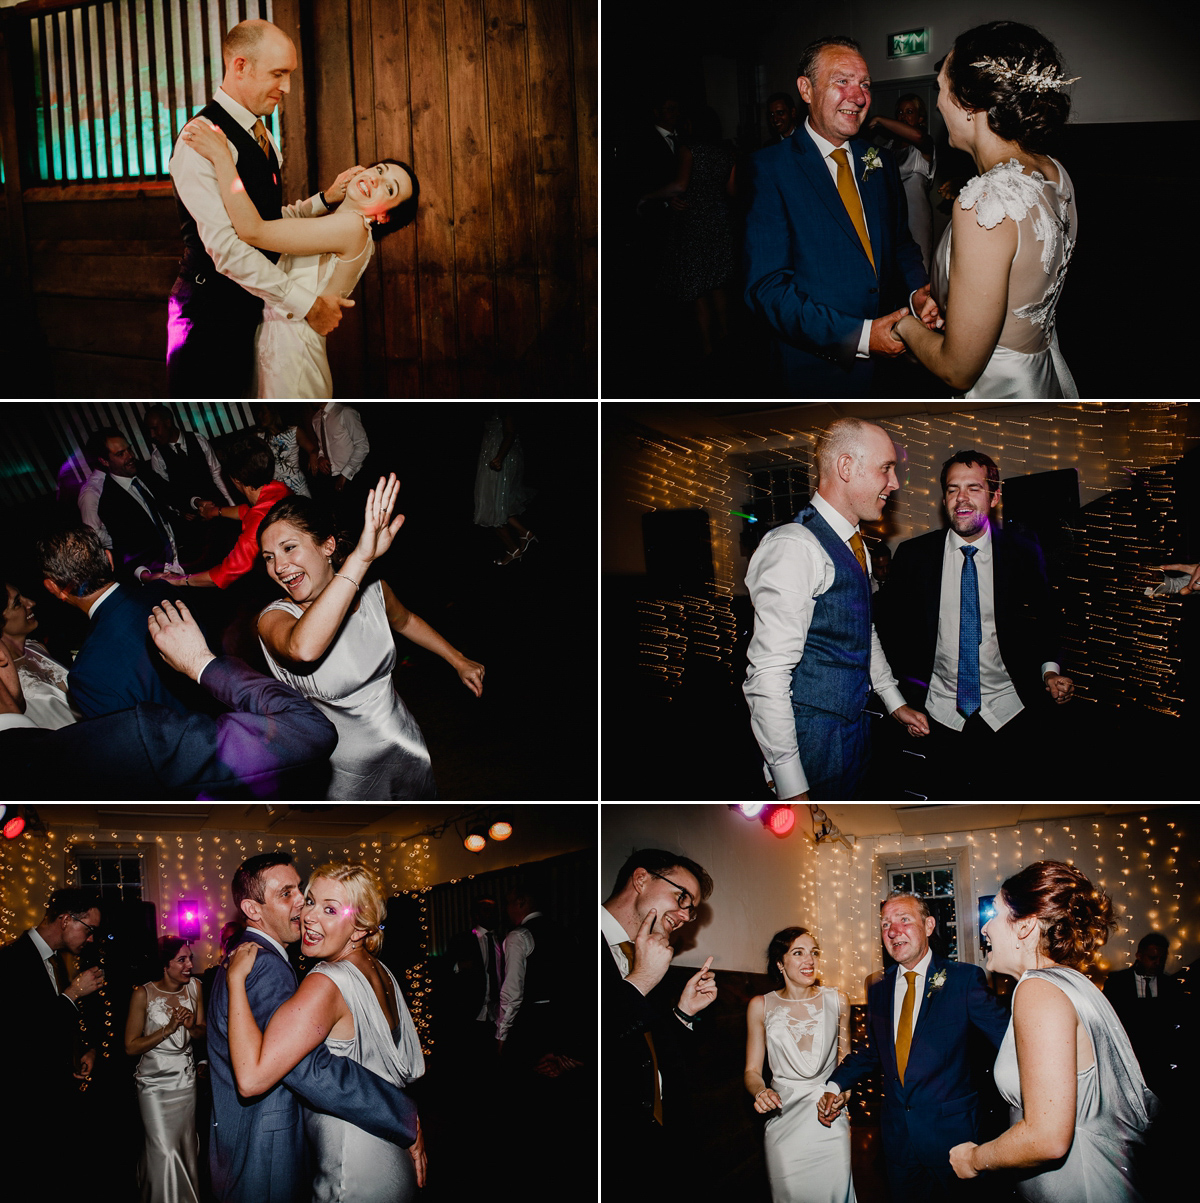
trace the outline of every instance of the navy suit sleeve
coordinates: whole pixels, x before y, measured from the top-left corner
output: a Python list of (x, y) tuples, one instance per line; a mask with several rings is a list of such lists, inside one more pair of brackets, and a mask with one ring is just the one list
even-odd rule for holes
[(875, 1033), (876, 1010), (885, 1004), (885, 997), (879, 989), (887, 982), (886, 978), (869, 988), (868, 994), (867, 1047), (851, 1053), (828, 1077), (844, 1091), (850, 1089), (861, 1080), (881, 1069), (881, 1060)]
[(985, 1036), (994, 1047), (999, 1048), (1009, 1026), (1010, 1014), (1006, 1004), (987, 988), (986, 978), (979, 966), (971, 966), (972, 972), (967, 994), (967, 1005), (970, 1022)]
[(776, 333), (795, 346), (830, 359), (854, 359), (865, 319), (842, 312), (804, 292), (796, 283), (794, 267), (795, 241), (804, 237), (804, 231), (796, 227), (804, 219), (796, 212), (795, 195), (785, 195), (776, 165), (777, 156), (761, 154), (751, 157), (749, 182), (750, 200), (745, 223), (745, 300), (749, 307), (765, 319)]
[[(283, 1078), (283, 1083), (312, 1108), (328, 1113), (403, 1147), (411, 1145), (416, 1137), (417, 1108), (402, 1089), (378, 1076), (352, 1059), (333, 1055), (324, 1044), (320, 1044)], [(247, 992), (255, 1019), (260, 1029), (265, 1030), (275, 1010), (295, 993), (295, 982), (287, 964), (277, 953), (268, 950), (257, 957), (247, 982)]]
[(135, 708), (73, 724), (57, 730), (15, 729), (0, 733), (0, 744), (13, 779), (44, 790), (49, 779), (62, 797), (74, 796), (80, 788), (94, 795), (99, 783), (107, 782), (124, 797), (158, 796), (166, 790), (186, 792), (246, 786), (269, 794), (285, 771), (326, 762), (337, 744), (336, 728), (315, 706), (286, 685), (255, 672), (237, 659), (220, 657), (205, 668), (201, 683), (217, 700), (235, 709), (216, 718), (199, 714), (182, 715), (155, 703), (141, 703)]

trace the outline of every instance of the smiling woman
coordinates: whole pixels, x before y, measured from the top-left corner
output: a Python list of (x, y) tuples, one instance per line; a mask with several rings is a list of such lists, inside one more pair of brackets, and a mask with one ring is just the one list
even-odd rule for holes
[(58, 729), (75, 722), (81, 716), (73, 708), (67, 694), (67, 668), (51, 657), (43, 645), (29, 637), (39, 624), (35, 611), (35, 603), (24, 596), (16, 586), (6, 583), (1, 637), (16, 671), (25, 703), (25, 716), (43, 729)]
[[(405, 228), (415, 219), (419, 190), (416, 174), (404, 163), (389, 159), (367, 168), (356, 166), (340, 174), (332, 187), (320, 195), (322, 203), (337, 212), (318, 214), (309, 200), (293, 207), (292, 216), (264, 219), (243, 186), (226, 136), (208, 120), (198, 117), (184, 128), (181, 141), (214, 166), (223, 203), (239, 239), (260, 250), (280, 253), (279, 267), (317, 295), (328, 294), (348, 300), (371, 259), (373, 244), (386, 232)], [(327, 398), (333, 395), (324, 338), (304, 322), (267, 304), (255, 340), (256, 392), (259, 397)]]

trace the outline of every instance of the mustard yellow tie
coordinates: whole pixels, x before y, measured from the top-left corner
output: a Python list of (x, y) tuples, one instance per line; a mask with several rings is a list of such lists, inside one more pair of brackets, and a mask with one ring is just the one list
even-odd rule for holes
[[(663, 1122), (659, 1072), (654, 1043), (651, 1032), (645, 1031), (644, 1035), (651, 1057), (654, 1085), (653, 1117), (660, 1126)], [(634, 963), (634, 945), (628, 941), (621, 941), (618, 946), (624, 954), (631, 969)]]
[(917, 975), (915, 971), (909, 971), (904, 974), (907, 983), (907, 987), (902, 1006), (896, 1037), (895, 1050), (898, 1072), (901, 1084), (903, 1084), (911, 1043), (912, 1018), (915, 998), (914, 982)]
[(265, 156), (270, 157), (270, 148), (265, 126), (260, 117), (252, 128), (252, 133)]
[(859, 195), (855, 185), (849, 164), (846, 149), (842, 147), (834, 150), (830, 156), (837, 165), (837, 189), (866, 254), (874, 270), (875, 266), (872, 250)]
[(856, 530), (849, 541), (849, 545), (864, 573), (868, 575), (868, 570), (863, 541), (859, 532)]

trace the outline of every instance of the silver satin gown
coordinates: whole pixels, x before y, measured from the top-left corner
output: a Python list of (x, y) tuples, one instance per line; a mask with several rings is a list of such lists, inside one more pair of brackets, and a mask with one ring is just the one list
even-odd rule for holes
[[(312, 1203), (407, 1203), (418, 1195), (415, 1171), (409, 1151), (373, 1135), (341, 1119), (304, 1108), (304, 1126), (316, 1167)], [(327, 1038), (324, 1043), (333, 1055), (350, 1057), (383, 1078), (403, 1088), (425, 1072), (420, 1042), (395, 977), (381, 964), (392, 981), (400, 1019), (393, 1033), (367, 978), (350, 962), (319, 963), (311, 970), (329, 975), (349, 1006), (356, 1026), (353, 1038), (342, 1040)]]
[[(1049, 981), (1062, 990), (1071, 1001), (1094, 1049), (1095, 1064), (1077, 1075), (1076, 1125), (1073, 1142), (1065, 1160), (1054, 1168), (1023, 1172), (1019, 1187), (1022, 1198), (1033, 1203), (1137, 1203), (1145, 1197), (1138, 1189), (1137, 1157), (1141, 1154), (1147, 1129), (1159, 1105), (1156, 1097), (1146, 1086), (1129, 1039), (1112, 1006), (1099, 989), (1082, 974), (1070, 968), (1059, 966), (1025, 972), (1015, 988), (1034, 976)], [(1014, 1030), (1011, 1021), (995, 1061), (995, 1084), (1009, 1106), (1011, 1123), (1018, 1123), (1023, 1115)]]
[(838, 1064), (839, 997), (836, 989), (823, 987), (815, 1000), (787, 1000), (772, 992), (764, 997), (767, 1058), (772, 1072), (771, 1088), (782, 1098), (783, 1108), (766, 1121), (764, 1147), (773, 1203), (856, 1203), (851, 1174), (851, 1149), (849, 1119), (845, 1114), (827, 1128), (818, 1121), (817, 1104)]
[[(314, 702), (333, 723), (338, 731), (338, 744), (330, 760), (332, 772), (327, 798), (345, 800), (435, 799), (436, 794), (429, 753), (418, 724), (397, 693), (390, 678), (397, 657), (379, 581), (364, 588), (359, 607), (348, 614), (327, 653), (314, 664), (285, 667), (276, 661), (264, 642), (262, 646), (272, 675)], [(299, 617), (304, 613), (299, 605), (287, 599), (278, 599), (262, 611), (281, 610)]]
[[(140, 1056), (135, 1075), (139, 1106), (145, 1131), (145, 1148), (139, 1168), (140, 1197), (143, 1203), (198, 1203), (198, 1139), (195, 1126), (196, 1088), (190, 1031), (181, 1026), (159, 1045)], [(169, 1025), (169, 1008), (180, 1004), (195, 1013), (200, 983), (191, 979), (182, 992), (163, 992), (152, 982), (146, 983), (147, 1009), (142, 1035), (148, 1036)]]

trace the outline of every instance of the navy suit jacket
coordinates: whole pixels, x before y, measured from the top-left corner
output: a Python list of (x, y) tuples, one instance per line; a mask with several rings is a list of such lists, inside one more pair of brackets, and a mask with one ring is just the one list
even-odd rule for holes
[[(960, 1142), (977, 1140), (977, 1097), (968, 1056), (968, 1035), (973, 1026), (997, 1049), (1007, 1030), (1010, 1015), (1003, 1003), (987, 990), (984, 972), (976, 966), (950, 961), (933, 955), (913, 1036), (903, 1085), (898, 1076), (893, 1033), (895, 1021), (895, 963), (868, 991), (868, 1046), (846, 1058), (831, 1077), (844, 1091), (880, 1068), (883, 1072), (882, 1135), (885, 1159), (898, 1162), (906, 1145), (927, 1166), (943, 1177), (951, 1174), (948, 1151)], [(931, 980), (943, 969), (947, 974), (943, 987), (933, 990)]]
[(258, 673), (236, 658), (220, 657), (203, 669), (202, 688), (232, 710), (215, 718), (202, 714), (181, 715), (158, 704), (141, 703), (132, 709), (50, 730), (22, 726), (0, 730), (0, 762), (22, 796), (105, 799), (252, 796), (257, 800), (276, 795), (291, 773), (326, 764), (338, 741), (335, 727), (314, 705), (285, 684)]
[(5, 1081), (14, 1084), (0, 1093), (0, 1121), (9, 1140), (37, 1139), (48, 1117), (70, 1121), (75, 1114), (70, 1105), (80, 1097), (74, 1073), (74, 1046), (79, 1033), (80, 1013), (68, 998), (57, 994), (29, 932), (0, 949), (0, 1030), (15, 1034), (6, 1041), (3, 1058)]
[(142, 586), (122, 582), (105, 598), (90, 620), (88, 632), (67, 676), (71, 695), (86, 718), (93, 718), (129, 709), (142, 702), (154, 702), (186, 715), (200, 703), (194, 692), (191, 707), (183, 700), (191, 691), (186, 688), (194, 683), (168, 668), (149, 637), (147, 617), (157, 600), (144, 593)]
[[(1049, 704), (1041, 672), (1042, 663), (1060, 661), (1057, 627), (1058, 612), (1048, 582), (1040, 547), (1032, 540), (1007, 529), (993, 526), (993, 581), (997, 636), (1002, 660), (1025, 707)], [(934, 531), (903, 542), (895, 553), (886, 584), (876, 596), (876, 627), (889, 662), (910, 704), (924, 707), (934, 663), (939, 622), (943, 560), (947, 531)]]
[(855, 357), (864, 319), (874, 319), (906, 305), (910, 293), (928, 282), (920, 251), (909, 231), (906, 201), (895, 162), (889, 151), (879, 151), (880, 167), (864, 173), (863, 157), (871, 144), (861, 137), (848, 141), (849, 163), (856, 176), (875, 263), (876, 275), (836, 188), (826, 163), (803, 123), (789, 139), (755, 153), (750, 159), (750, 198), (744, 240), (746, 303), (770, 326), (780, 352), (786, 380), (797, 396), (865, 396), (873, 373), (872, 360)]
[[(228, 1050), (228, 992), (225, 967), (220, 967), (213, 981), (207, 1031), (213, 1106), (210, 1133), (210, 1165), (214, 1197), (222, 1203), (308, 1203), (311, 1197), (311, 1177), (306, 1160), (301, 1105), (339, 1117), (383, 1139), (407, 1148), (416, 1138), (417, 1108), (402, 1090), (349, 1058), (333, 1055), (322, 1042), (274, 1088), (252, 1099), (239, 1096)], [(297, 991), (297, 977), (290, 963), (268, 942), (249, 929), (244, 936), (261, 946), (245, 985), (258, 1028), (265, 1030), (274, 1011)]]

